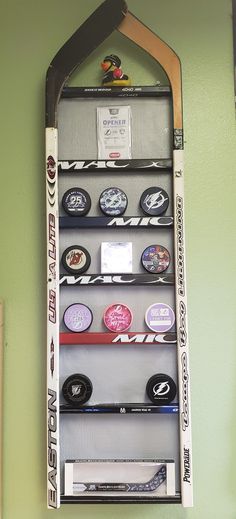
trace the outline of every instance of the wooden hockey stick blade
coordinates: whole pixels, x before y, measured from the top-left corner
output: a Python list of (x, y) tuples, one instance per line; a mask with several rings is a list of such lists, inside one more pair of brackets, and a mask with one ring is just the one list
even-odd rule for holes
[(182, 116), (182, 101), (181, 78), (181, 68), (180, 61), (177, 55), (169, 46), (147, 27), (128, 11), (126, 16), (117, 29), (121, 33), (136, 44), (143, 49), (157, 61), (162, 67), (166, 73), (170, 81), (173, 95), (174, 121), (174, 129), (182, 129), (183, 125)]

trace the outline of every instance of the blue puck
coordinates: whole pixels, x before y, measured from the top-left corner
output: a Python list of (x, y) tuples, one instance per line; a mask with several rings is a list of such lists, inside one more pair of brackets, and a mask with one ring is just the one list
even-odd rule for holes
[(117, 216), (122, 215), (125, 211), (127, 207), (128, 203), (128, 199), (126, 194), (119, 188), (115, 187), (111, 187), (106, 189), (101, 193), (99, 201), (100, 208), (103, 213), (108, 216)]

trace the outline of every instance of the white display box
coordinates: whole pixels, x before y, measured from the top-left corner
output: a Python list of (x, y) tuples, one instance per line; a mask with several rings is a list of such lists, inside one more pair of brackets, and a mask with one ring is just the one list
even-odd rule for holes
[(122, 274), (127, 273), (132, 273), (132, 242), (101, 242), (101, 273), (118, 273)]
[(166, 459), (146, 460), (130, 460), (120, 459), (118, 460), (67, 460), (65, 463), (65, 495), (69, 496), (82, 495), (108, 495), (117, 496), (126, 495), (139, 496), (145, 495), (150, 497), (163, 496), (174, 496), (176, 491), (175, 484), (175, 465), (174, 460)]

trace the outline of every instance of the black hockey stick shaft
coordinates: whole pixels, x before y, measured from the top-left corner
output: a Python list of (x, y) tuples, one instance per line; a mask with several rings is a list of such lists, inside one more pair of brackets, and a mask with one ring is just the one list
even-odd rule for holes
[(122, 415), (131, 414), (178, 414), (179, 410), (179, 404), (160, 405), (134, 404), (120, 404), (101, 404), (90, 406), (83, 405), (79, 407), (74, 407), (67, 405), (62, 404), (60, 407), (60, 413), (63, 414), (124, 414)]
[(117, 172), (118, 174), (122, 173), (122, 172), (126, 174), (128, 169), (129, 173), (134, 172), (136, 174), (147, 170), (152, 172), (158, 170), (165, 172), (167, 170), (171, 170), (173, 166), (173, 163), (171, 159), (162, 159), (155, 158), (151, 159), (131, 159), (125, 160), (121, 159), (117, 160), (76, 160), (78, 159), (64, 160), (62, 159), (58, 161), (58, 172), (61, 173), (76, 173), (82, 170), (84, 173), (89, 172), (97, 173), (106, 171), (108, 170), (113, 172), (113, 173)]
[(173, 216), (148, 216), (142, 217), (138, 216), (110, 217), (106, 216), (98, 217), (97, 216), (79, 217), (64, 216), (59, 218), (59, 224), (60, 228), (110, 228), (120, 228), (124, 229), (132, 227), (142, 229), (149, 227), (153, 228), (156, 227), (160, 228), (171, 227), (173, 226)]
[(46, 86), (46, 127), (57, 127), (57, 107), (61, 94), (63, 86), (73, 72), (117, 27), (123, 19), (127, 11), (125, 0), (105, 0), (79, 28), (63, 46), (58, 52), (52, 61), (47, 71)]
[(71, 286), (86, 285), (101, 286), (124, 285), (128, 286), (133, 285), (139, 286), (144, 285), (156, 286), (173, 285), (174, 283), (174, 273), (160, 274), (154, 274), (148, 273), (146, 274), (132, 274), (108, 275), (100, 274), (82, 275), (72, 276), (64, 275), (60, 275), (60, 286)]

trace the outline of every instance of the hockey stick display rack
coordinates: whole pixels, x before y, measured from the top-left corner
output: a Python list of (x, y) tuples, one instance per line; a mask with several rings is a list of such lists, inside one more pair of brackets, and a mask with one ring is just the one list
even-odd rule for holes
[[(47, 379), (48, 437), (48, 508), (58, 508), (62, 503), (181, 503), (185, 507), (192, 506), (192, 465), (189, 373), (185, 259), (183, 176), (183, 138), (181, 72), (180, 62), (173, 50), (129, 12), (124, 0), (105, 0), (59, 51), (49, 66), (46, 87), (46, 133), (48, 300)], [(168, 86), (116, 87), (68, 87), (67, 80), (79, 66), (115, 29), (147, 52), (164, 69), (169, 81)], [(129, 105), (132, 113), (132, 160), (98, 160), (96, 137), (96, 108), (100, 107)], [(133, 246), (133, 272), (128, 274), (101, 274), (100, 255), (101, 242), (117, 242), (130, 241)], [(62, 384), (72, 373), (84, 373), (93, 381), (93, 392), (89, 401), (78, 407), (69, 406), (62, 396)], [(167, 373), (177, 384), (177, 395), (169, 405), (154, 405), (145, 394), (146, 381), (155, 373)], [(99, 194), (107, 187), (117, 185), (128, 194), (128, 207), (124, 215), (115, 218), (102, 215), (98, 207)], [(115, 302), (126, 303), (133, 310), (133, 321), (129, 330), (121, 333), (109, 332), (104, 326), (102, 318), (105, 307)], [(139, 198), (146, 188), (159, 185), (169, 193), (170, 203), (165, 216), (157, 217), (144, 215), (139, 206)], [(171, 263), (167, 271), (160, 274), (144, 273), (140, 261), (141, 252), (152, 243), (162, 244), (170, 251)], [(146, 309), (157, 301), (170, 305), (175, 311), (175, 325), (169, 331), (156, 333), (147, 328), (144, 319)], [(91, 210), (87, 216), (72, 217), (65, 214), (61, 205), (63, 194), (75, 185), (88, 191), (92, 200)], [(76, 243), (87, 248), (91, 255), (91, 265), (85, 273), (78, 275), (69, 275), (60, 263), (63, 250)], [(92, 309), (93, 321), (89, 329), (81, 333), (68, 331), (63, 322), (63, 313), (72, 303), (82, 303)]]

